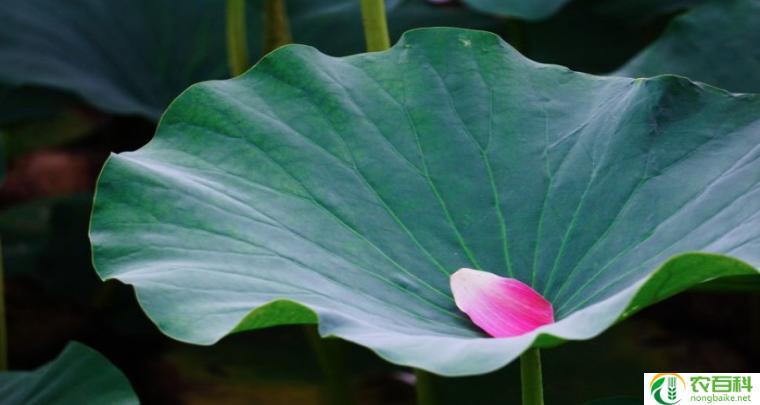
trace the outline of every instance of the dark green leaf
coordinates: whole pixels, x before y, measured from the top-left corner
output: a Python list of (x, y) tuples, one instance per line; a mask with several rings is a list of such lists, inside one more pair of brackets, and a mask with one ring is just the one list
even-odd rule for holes
[(499, 15), (507, 17), (514, 17), (529, 20), (539, 20), (550, 16), (571, 0), (464, 0), (464, 2), (476, 10), (487, 13)]
[[(7, 0), (0, 9), (0, 84), (13, 94), (5, 97), (14, 110), (1, 113), (0, 122), (22, 118), (34, 113), (41, 100), (37, 97), (25, 97), (28, 92), (15, 90), (20, 86), (38, 86), (27, 90), (39, 92), (43, 88), (69, 93), (104, 111), (157, 119), (168, 103), (190, 84), (200, 81), (228, 77), (224, 33), (224, 2), (216, 0), (183, 0), (181, 8), (173, 0), (78, 0), (63, 2), (55, 0)], [(359, 2), (355, 0), (298, 0), (288, 2), (295, 41), (316, 46), (326, 52), (341, 55), (364, 51)], [(434, 7), (421, 0), (390, 0), (387, 6), (391, 30), (395, 37), (409, 28), (428, 25), (458, 25), (475, 28), (499, 29), (501, 21), (456, 7)], [(252, 55), (259, 57), (261, 46), (261, 1), (250, 1), (248, 18), (249, 40)], [(20, 97), (31, 98), (30, 107), (16, 107)]]
[[(143, 308), (166, 334), (183, 341), (209, 345), (233, 331), (286, 323), (319, 321), (322, 335), (335, 335), (371, 348), (388, 360), (448, 375), (480, 374), (508, 364), (536, 341), (539, 346), (556, 344), (559, 339), (589, 339), (639, 309), (696, 284), (721, 276), (757, 274), (760, 261), (760, 97), (734, 95), (672, 76), (643, 80), (591, 76), (526, 60), (492, 33), (453, 29), (412, 30), (389, 52), (333, 59), (305, 46), (292, 46), (276, 51), (239, 79), (195, 85), (175, 101), (164, 116), (153, 141), (139, 151), (111, 156), (99, 181), (90, 233), (99, 275), (135, 285)], [(517, 338), (487, 339), (458, 312), (450, 295), (448, 275), (463, 266), (519, 278), (553, 301), (558, 322)]]
[(687, 10), (696, 6), (710, 0), (642, 0), (635, 2), (624, 0), (603, 0), (598, 2), (596, 9), (600, 12), (610, 17), (623, 22), (625, 19), (629, 23), (641, 24), (664, 15), (669, 15)]
[(608, 8), (617, 3), (630, 0), (594, 0), (572, 2), (550, 18), (542, 21), (521, 24), (515, 21), (508, 23), (516, 26), (517, 35), (522, 30), (522, 41), (510, 39), (510, 43), (515, 44), (522, 53), (532, 59), (540, 62), (558, 64), (589, 73), (607, 73), (618, 68), (657, 37), (662, 23), (659, 18), (641, 21), (627, 11)]
[(41, 199), (11, 207), (0, 211), (0, 234), (3, 238), (3, 258), (5, 276), (10, 280), (25, 279), (43, 287), (44, 293), (57, 297), (64, 297), (70, 302), (89, 304), (94, 294), (102, 284), (92, 273), (91, 256), (86, 235), (87, 231), (87, 219), (91, 210), (91, 194), (87, 193), (65, 197)]
[(675, 19), (659, 39), (620, 69), (615, 74), (634, 77), (647, 77), (662, 74), (678, 74), (736, 92), (760, 92), (760, 49), (757, 45), (760, 41), (760, 0), (715, 0), (702, 5)]
[(124, 375), (99, 353), (79, 343), (71, 342), (55, 360), (33, 371), (17, 371), (0, 373), (0, 394), (3, 404), (36, 405), (79, 404), (101, 404), (105, 405), (124, 404), (140, 404), (130, 384)]
[[(53, 118), (66, 103), (71, 102), (70, 98), (63, 94), (50, 89), (29, 87), (9, 87), (7, 83), (0, 83), (0, 125), (4, 127), (10, 125), (33, 120), (43, 120)], [(4, 11), (0, 9), (0, 14)], [(1, 44), (0, 49), (3, 49)]]
[(671, 13), (688, 8), (704, 0), (641, 0), (634, 2), (626, 0), (604, 0), (600, 1), (590, 0), (578, 0), (574, 1), (568, 0), (464, 0), (464, 2), (476, 10), (486, 13), (529, 20), (541, 20), (551, 16), (570, 3), (591, 5), (597, 3), (593, 7), (614, 19), (620, 19), (624, 17), (637, 23), (645, 22), (656, 16)]
[(70, 93), (105, 111), (156, 118), (168, 102), (190, 83), (206, 79), (224, 77), (226, 70), (223, 24), (223, 4), (209, 0), (188, 1), (178, 8), (172, 1), (80, 0), (65, 3), (52, 0), (9, 0), (0, 11), (0, 17), (4, 22), (0, 28), (0, 79), (7, 86), (38, 86)]

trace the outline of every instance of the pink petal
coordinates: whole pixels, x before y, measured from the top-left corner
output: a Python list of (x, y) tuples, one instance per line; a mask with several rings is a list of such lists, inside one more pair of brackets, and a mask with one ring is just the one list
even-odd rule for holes
[(463, 268), (452, 274), (450, 281), (451, 287), (457, 307), (468, 315), (472, 321), (490, 335), (494, 337), (508, 337), (521, 335), (529, 332), (543, 325), (554, 322), (553, 309), (551, 303), (529, 286), (515, 279), (503, 277), (487, 272)]

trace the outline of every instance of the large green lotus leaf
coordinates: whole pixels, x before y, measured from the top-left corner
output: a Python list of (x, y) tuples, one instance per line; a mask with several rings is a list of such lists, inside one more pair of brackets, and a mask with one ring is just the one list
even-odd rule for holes
[[(24, 97), (28, 92), (49, 89), (74, 95), (91, 105), (108, 112), (157, 119), (170, 101), (189, 85), (198, 81), (228, 77), (225, 43), (225, 2), (217, 0), (183, 0), (181, 8), (172, 0), (7, 0), (0, 9), (0, 75), (0, 97), (12, 109), (1, 114), (0, 121), (11, 121), (47, 107), (49, 97)], [(295, 41), (317, 46), (325, 52), (341, 55), (364, 51), (359, 1), (351, 0), (288, 0)], [(421, 0), (389, 0), (387, 4), (391, 30), (397, 36), (406, 29), (428, 24), (461, 26), (486, 29), (499, 29), (500, 20), (455, 7), (434, 7)], [(248, 39), (252, 59), (261, 55), (262, 1), (249, 1)], [(34, 102), (18, 105), (22, 97)], [(25, 85), (24, 91), (14, 90)]]
[(760, 49), (757, 45), (760, 41), (760, 0), (716, 0), (708, 2), (673, 20), (661, 37), (620, 69), (615, 74), (634, 77), (646, 77), (661, 74), (678, 74), (736, 92), (760, 92)]
[[(289, 46), (272, 53), (241, 78), (194, 85), (175, 101), (162, 118), (154, 140), (140, 150), (111, 156), (99, 179), (91, 227), (95, 266), (101, 276), (133, 284), (144, 310), (166, 334), (179, 340), (210, 345), (229, 333), (285, 323), (319, 322), (322, 336), (334, 335), (369, 347), (388, 360), (448, 375), (480, 374), (506, 365), (533, 344), (549, 347), (564, 339), (588, 339), (639, 309), (700, 282), (722, 276), (758, 274), (760, 220), (760, 97), (729, 93), (672, 76), (643, 80), (591, 76), (527, 60), (492, 33), (442, 28), (409, 31), (390, 51), (335, 59), (306, 46)], [(527, 282), (553, 302), (558, 322), (517, 338), (485, 338), (455, 307), (449, 288), (449, 275), (461, 267), (481, 269)]]
[(3, 404), (43, 405), (64, 404), (140, 404), (127, 378), (104, 357), (92, 349), (80, 343), (71, 342), (55, 360), (33, 371), (0, 372), (0, 394)]

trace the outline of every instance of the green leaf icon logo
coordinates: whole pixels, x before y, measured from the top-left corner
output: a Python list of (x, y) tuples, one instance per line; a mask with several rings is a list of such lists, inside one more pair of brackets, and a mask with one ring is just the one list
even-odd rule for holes
[(679, 379), (680, 383), (681, 389), (685, 389), (685, 382), (677, 373), (661, 373), (654, 376), (650, 385), (650, 394), (657, 403), (664, 405), (674, 405), (680, 401)]

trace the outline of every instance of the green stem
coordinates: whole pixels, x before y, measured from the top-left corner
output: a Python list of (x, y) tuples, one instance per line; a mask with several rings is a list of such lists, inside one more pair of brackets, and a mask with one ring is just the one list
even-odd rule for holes
[(520, 358), (521, 379), (522, 391), (522, 405), (543, 405), (543, 395), (542, 378), (540, 354), (539, 349), (531, 348), (522, 354)]
[(246, 7), (245, 0), (227, 0), (226, 21), (226, 31), (227, 43), (228, 61), (230, 72), (232, 76), (238, 76), (247, 70), (250, 65), (247, 51), (246, 12)]
[(265, 0), (264, 5), (264, 51), (267, 53), (281, 46), (288, 44), (292, 42), (292, 36), (290, 31), (286, 8), (284, 0)]
[(314, 325), (305, 325), (305, 329), (306, 335), (316, 355), (319, 364), (325, 379), (325, 387), (323, 403), (330, 405), (349, 405), (354, 403), (352, 391), (343, 366), (341, 341), (322, 339)]
[(434, 395), (434, 390), (433, 385), (434, 379), (434, 375), (426, 371), (419, 369), (415, 369), (416, 382), (415, 386), (417, 405), (432, 405), (436, 403)]
[(2, 247), (2, 243), (0, 240), (0, 371), (7, 370), (8, 366), (7, 357), (7, 328), (5, 308), (4, 278)]
[(367, 47), (367, 51), (371, 52), (387, 50), (390, 46), (390, 41), (387, 24), (385, 10), (385, 5), (384, 0), (361, 0), (362, 21), (363, 21), (365, 36)]

